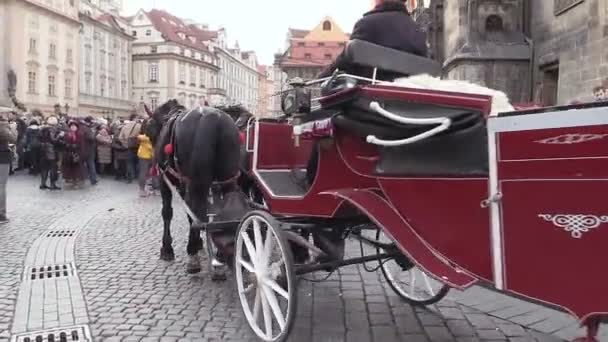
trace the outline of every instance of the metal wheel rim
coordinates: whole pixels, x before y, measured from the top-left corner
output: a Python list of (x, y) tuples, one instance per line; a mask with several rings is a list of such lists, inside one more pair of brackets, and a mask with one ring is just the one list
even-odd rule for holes
[[(252, 215), (244, 220), (239, 229), (236, 243), (235, 256), (235, 274), (237, 282), (237, 289), (243, 312), (252, 330), (264, 341), (277, 341), (283, 338), (290, 325), (292, 306), (291, 296), (294, 290), (292, 274), (286, 270), (288, 289), (284, 290), (268, 273), (268, 255), (269, 243), (278, 245), (284, 265), (282, 267), (291, 267), (287, 263), (286, 253), (274, 227), (264, 218), (258, 215)], [(256, 274), (256, 283), (254, 304), (252, 308), (246, 295), (251, 291), (245, 288), (243, 269)], [(248, 253), (252, 253), (257, 256), (255, 260), (243, 260), (244, 251), (243, 246)], [(287, 300), (287, 307), (283, 311), (278, 303), (278, 295)], [(262, 242), (261, 224), (266, 225), (266, 237)], [(263, 315), (264, 329), (262, 329), (258, 323), (260, 313)], [(264, 254), (258, 254), (257, 245), (263, 245)], [(252, 240), (247, 233), (252, 228), (255, 239)], [(279, 328), (278, 333), (274, 334), (276, 324)]]
[[(394, 259), (390, 259), (383, 262), (381, 266), (384, 275), (391, 286), (401, 297), (406, 298), (412, 301), (421, 303), (430, 302), (443, 295), (447, 288), (445, 284), (433, 278), (417, 266), (414, 266), (406, 270)], [(394, 265), (396, 269), (407, 274), (407, 278), (397, 275), (395, 269), (390, 269), (390, 265)], [(379, 231), (377, 239), (381, 241), (380, 236), (384, 236), (383, 232)], [(418, 284), (424, 285), (422, 289), (415, 286)], [(385, 241), (391, 241), (386, 236)]]

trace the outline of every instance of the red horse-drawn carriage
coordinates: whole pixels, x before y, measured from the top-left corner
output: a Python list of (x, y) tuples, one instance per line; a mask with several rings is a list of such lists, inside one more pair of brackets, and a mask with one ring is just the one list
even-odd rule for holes
[[(588, 325), (588, 341), (594, 340), (601, 316), (608, 311), (608, 296), (602, 295), (608, 287), (608, 278), (600, 272), (608, 240), (608, 208), (602, 199), (608, 191), (608, 105), (595, 104), (527, 110), (490, 115), (491, 96), (405, 88), (348, 75), (337, 75), (329, 81), (342, 86), (319, 100), (327, 116), (311, 121), (297, 117), (293, 123), (254, 120), (247, 132), (246, 146), (251, 158), (251, 174), (261, 191), (265, 208), (247, 213), (237, 229), (234, 253), (235, 274), (243, 312), (256, 335), (264, 341), (284, 341), (295, 319), (298, 275), (376, 260), (392, 289), (408, 302), (423, 305), (439, 301), (450, 288), (464, 289), (481, 281), (500, 290), (566, 310)], [(353, 63), (398, 73), (431, 72), (437, 66), (432, 62), (361, 42), (353, 42), (348, 47)], [(293, 178), (293, 169), (304, 168), (314, 148), (318, 148), (319, 160), (315, 181), (305, 189)], [(301, 86), (283, 99), (287, 114), (306, 112), (311, 98)], [(342, 244), (348, 236), (372, 247), (373, 253), (345, 261)]]

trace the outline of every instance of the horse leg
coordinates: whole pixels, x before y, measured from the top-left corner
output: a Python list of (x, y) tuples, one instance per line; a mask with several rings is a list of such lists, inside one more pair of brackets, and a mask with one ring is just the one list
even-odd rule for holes
[[(187, 252), (189, 259), (187, 265), (187, 273), (192, 274), (201, 272), (201, 264), (199, 251), (203, 249), (203, 244), (201, 236), (201, 231), (204, 223), (199, 221), (197, 217), (193, 217), (187, 216), (190, 223), (188, 243), (187, 246)], [(192, 191), (188, 191), (188, 197), (187, 202), (194, 214), (200, 217), (205, 214), (200, 209), (200, 204), (196, 199), (191, 197)]]
[(161, 254), (160, 259), (166, 261), (173, 261), (175, 257), (174, 251), (172, 247), (172, 239), (170, 229), (170, 227), (173, 215), (172, 200), (172, 195), (171, 190), (163, 179), (160, 183), (160, 188), (162, 200), (162, 215), (164, 227), (163, 232), (162, 245), (161, 250)]

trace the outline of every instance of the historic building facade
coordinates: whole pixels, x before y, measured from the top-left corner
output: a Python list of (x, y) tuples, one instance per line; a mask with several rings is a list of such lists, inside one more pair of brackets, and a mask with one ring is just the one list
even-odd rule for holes
[(280, 89), (285, 89), (290, 79), (298, 77), (304, 79), (313, 79), (341, 53), (349, 39), (349, 35), (343, 31), (331, 17), (325, 17), (316, 27), (311, 30), (290, 29), (287, 34), (286, 45), (284, 53), (275, 55), (275, 66), (283, 72), (275, 74), (281, 79), (274, 82), (280, 82)]
[(82, 114), (107, 117), (127, 117), (134, 109), (134, 104), (131, 100), (132, 96), (131, 89), (131, 45), (134, 38), (127, 33), (128, 25), (122, 19), (110, 13), (119, 10), (108, 8), (112, 12), (107, 12), (89, 2), (81, 2), (80, 17), (82, 24), (80, 40), (81, 59), (79, 75), (80, 103), (79, 110)]
[(208, 89), (216, 89), (219, 69), (219, 61), (208, 41), (196, 27), (164, 11), (152, 10), (148, 12), (140, 10), (135, 16), (128, 18), (131, 29), (131, 34), (135, 39), (133, 46), (133, 97), (135, 101), (146, 103), (153, 108), (172, 98), (178, 99), (183, 105), (190, 108), (204, 103), (209, 95)]
[(417, 18), (428, 30), (429, 43), (434, 57), (443, 63), (445, 77), (471, 81), (506, 92), (513, 103), (532, 101), (546, 105), (565, 104), (575, 100), (582, 101), (590, 100), (593, 87), (600, 85), (608, 76), (608, 17), (608, 1), (598, 0), (549, 0), (545, 1), (519, 0), (431, 0), (428, 9), (417, 9)]
[(26, 106), (28, 110), (39, 110), (45, 114), (52, 114), (60, 107), (63, 113), (67, 110), (70, 114), (75, 114), (79, 102), (78, 83), (79, 57), (79, 35), (78, 0), (55, 1), (51, 2), (39, 0), (5, 0), (0, 3), (0, 54), (0, 103), (10, 103), (7, 99), (7, 72), (13, 69), (17, 80), (16, 98)]

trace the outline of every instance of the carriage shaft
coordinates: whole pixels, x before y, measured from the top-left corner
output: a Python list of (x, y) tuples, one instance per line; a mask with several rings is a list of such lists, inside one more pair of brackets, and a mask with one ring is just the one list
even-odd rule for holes
[(371, 261), (378, 261), (394, 257), (398, 255), (397, 253), (384, 253), (371, 256), (365, 256), (351, 259), (335, 261), (331, 262), (311, 265), (305, 265), (297, 266), (295, 271), (296, 275), (301, 275), (310, 273), (322, 270), (339, 268), (345, 266), (359, 264)]

